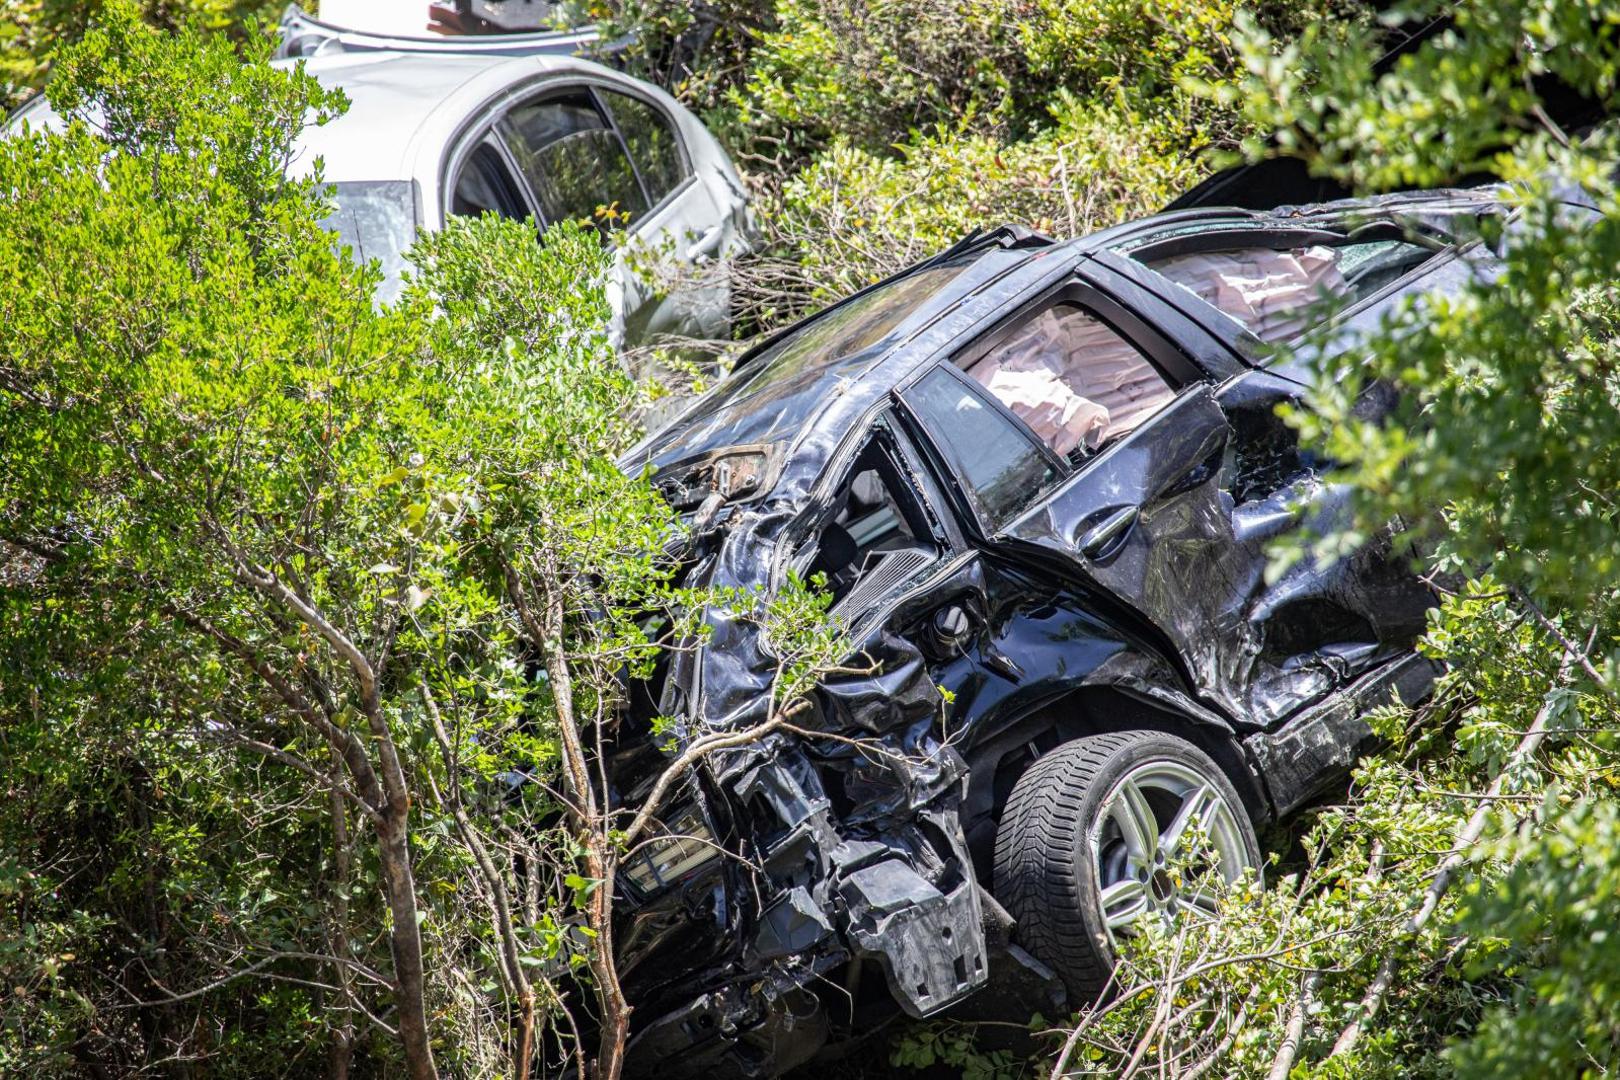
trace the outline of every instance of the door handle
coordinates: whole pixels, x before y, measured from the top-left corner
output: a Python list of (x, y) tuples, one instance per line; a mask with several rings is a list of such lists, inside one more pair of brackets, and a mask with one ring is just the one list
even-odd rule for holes
[(1139, 517), (1140, 510), (1138, 506), (1131, 505), (1115, 509), (1087, 531), (1078, 543), (1079, 552), (1087, 558), (1100, 559), (1113, 554), (1121, 544), (1129, 530)]
[(720, 246), (724, 231), (723, 226), (717, 224), (706, 231), (693, 242), (686, 251), (685, 258), (687, 262), (698, 262), (714, 254)]

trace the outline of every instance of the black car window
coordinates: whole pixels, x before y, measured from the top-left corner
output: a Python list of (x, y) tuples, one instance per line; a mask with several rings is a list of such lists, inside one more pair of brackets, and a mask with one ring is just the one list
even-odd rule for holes
[(1311, 383), (1322, 357), (1339, 355), (1357, 347), (1370, 335), (1379, 331), (1383, 322), (1408, 302), (1424, 303), (1430, 297), (1454, 297), (1470, 284), (1491, 282), (1498, 272), (1494, 259), (1484, 247), (1474, 247), (1453, 258), (1435, 261), (1427, 271), (1372, 301), (1361, 305), (1333, 328), (1333, 333), (1320, 340), (1308, 339), (1269, 364), (1272, 371), (1299, 382)]
[(886, 434), (869, 440), (836, 490), (829, 513), (818, 528), (814, 556), (806, 573), (825, 575), (826, 587), (838, 602), (835, 613), (855, 618), (935, 561), (941, 549), (920, 498), (907, 477)]
[(1128, 340), (1079, 304), (1064, 302), (1039, 311), (987, 351), (974, 355), (963, 368), (1061, 456), (1083, 455), (1132, 430), (1174, 398), (1176, 392), (1142, 352)]
[(486, 141), (475, 148), (463, 163), (453, 188), (449, 213), (460, 216), (478, 216), (487, 212), (518, 220), (528, 216), (529, 211), (521, 195), (517, 180), (511, 173), (497, 148)]
[(510, 147), (548, 223), (578, 218), (616, 229), (645, 212), (647, 203), (621, 140), (596, 105), (591, 92), (580, 90), (520, 106), (508, 112), (506, 130)]
[(1245, 246), (1240, 241), (1232, 246), (1144, 260), (1153, 270), (1205, 300), (1266, 343), (1293, 339), (1332, 313), (1361, 302), (1435, 256), (1438, 251), (1419, 244), (1385, 237), (1363, 241), (1317, 242), (1297, 247)]
[(1004, 413), (947, 368), (935, 368), (904, 393), (904, 399), (965, 488), (988, 529), (1009, 520), (1053, 484), (1060, 474), (1050, 458)]
[(790, 381), (806, 371), (861, 353), (882, 341), (938, 289), (961, 270), (960, 265), (946, 263), (917, 272), (852, 299), (824, 315), (797, 328), (748, 362), (753, 377), (745, 379), (732, 401), (757, 393), (779, 382)]
[(648, 202), (655, 206), (685, 178), (686, 172), (679, 142), (670, 120), (655, 106), (640, 99), (616, 92), (602, 91), (602, 99), (613, 115), (633, 163), (639, 171)]

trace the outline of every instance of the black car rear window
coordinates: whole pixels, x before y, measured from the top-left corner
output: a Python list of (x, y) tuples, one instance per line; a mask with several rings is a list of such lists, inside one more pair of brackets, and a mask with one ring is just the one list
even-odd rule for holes
[(1316, 230), (1308, 241), (1292, 246), (1278, 242), (1274, 235), (1256, 234), (1253, 240), (1235, 232), (1227, 244), (1211, 243), (1209, 233), (1200, 238), (1196, 250), (1156, 256), (1165, 246), (1159, 243), (1132, 255), (1179, 287), (1189, 290), (1266, 343), (1291, 340), (1330, 315), (1363, 302), (1437, 256), (1444, 249), (1437, 243), (1415, 243), (1397, 235), (1332, 238), (1331, 234)]

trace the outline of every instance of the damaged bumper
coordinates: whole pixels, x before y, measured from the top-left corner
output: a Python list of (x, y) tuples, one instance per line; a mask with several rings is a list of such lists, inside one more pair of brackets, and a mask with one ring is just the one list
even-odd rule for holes
[[(766, 1076), (791, 1068), (855, 1025), (860, 979), (881, 973), (884, 995), (913, 1017), (929, 1016), (963, 1000), (987, 982), (988, 966), (980, 894), (957, 819), (965, 772), (956, 753), (943, 745), (921, 771), (872, 743), (866, 757), (816, 761), (802, 739), (784, 734), (712, 762), (710, 779), (733, 812), (736, 855), (726, 888), (733, 908), (722, 929), (741, 944), (701, 971), (650, 996), (670, 1009), (641, 1027), (630, 1048), (630, 1067), (637, 1076)], [(845, 792), (828, 787), (873, 786), (887, 770), (894, 785), (888, 813), (848, 803)], [(634, 968), (657, 967), (664, 949), (635, 958)]]

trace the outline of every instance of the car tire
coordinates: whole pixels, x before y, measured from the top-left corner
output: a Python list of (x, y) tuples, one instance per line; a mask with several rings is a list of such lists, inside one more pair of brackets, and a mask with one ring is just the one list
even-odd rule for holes
[[(1132, 920), (1181, 911), (1213, 912), (1214, 901), (1206, 894), (1179, 896), (1177, 875), (1164, 870), (1165, 858), (1174, 859), (1181, 833), (1170, 834), (1178, 822), (1198, 820), (1213, 850), (1213, 863), (1223, 880), (1233, 882), (1247, 869), (1260, 870), (1260, 855), (1253, 825), (1229, 779), (1215, 762), (1189, 742), (1160, 732), (1133, 731), (1089, 736), (1069, 742), (1036, 761), (1017, 781), (1000, 817), (994, 861), (994, 895), (1016, 920), (1015, 938), (1026, 950), (1058, 972), (1077, 1008), (1099, 1000), (1108, 989), (1113, 965), (1113, 934), (1128, 931)], [(1142, 823), (1148, 815), (1160, 829), (1150, 843)], [(1105, 916), (1103, 891), (1107, 889), (1110, 909)], [(1146, 867), (1136, 856), (1147, 849)]]

